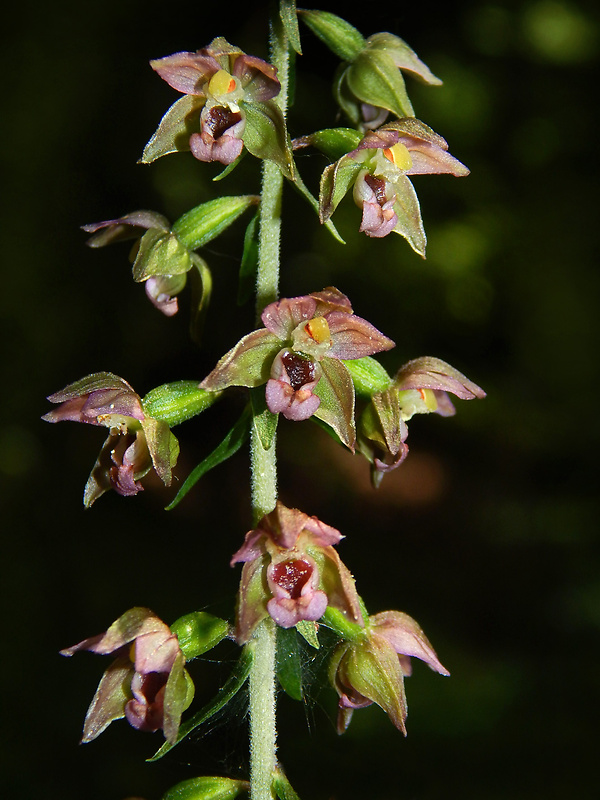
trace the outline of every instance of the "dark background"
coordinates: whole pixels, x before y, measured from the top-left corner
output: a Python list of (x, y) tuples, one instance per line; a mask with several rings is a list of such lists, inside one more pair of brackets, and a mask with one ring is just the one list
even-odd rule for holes
[[(544, 800), (596, 797), (600, 572), (596, 499), (598, 294), (597, 8), (592, 2), (476, 0), (440, 6), (370, 3), (353, 12), (328, 4), (367, 34), (387, 29), (404, 37), (446, 85), (433, 89), (407, 79), (416, 114), (448, 139), (451, 151), (473, 171), (469, 178), (416, 177), (429, 243), (427, 262), (416, 257), (398, 236), (376, 241), (357, 234), (360, 213), (348, 199), (334, 218), (348, 244), (336, 244), (292, 190), (285, 192), (282, 295), (298, 295), (333, 284), (350, 296), (356, 311), (395, 339), (398, 347), (382, 359), (391, 372), (416, 355), (438, 355), (464, 372), (489, 392), (484, 402), (458, 403), (456, 418), (421, 417), (410, 423), (410, 457), (376, 492), (369, 487), (367, 463), (336, 447), (316, 425), (281, 422), (279, 451), (282, 500), (339, 528), (347, 537), (339, 548), (372, 612), (397, 607), (419, 619), (453, 677), (443, 680), (418, 662), (407, 686), (410, 711), (405, 741), (376, 706), (358, 713), (345, 737), (334, 733), (335, 698), (330, 690), (310, 689), (304, 707), (281, 698), (279, 753), (302, 799)], [(5, 797), (87, 800), (159, 799), (170, 785), (197, 774), (245, 774), (244, 706), (240, 701), (204, 734), (154, 765), (144, 763), (161, 741), (118, 722), (90, 746), (77, 746), (84, 712), (106, 663), (90, 654), (63, 661), (57, 651), (103, 629), (132, 605), (147, 605), (168, 622), (197, 607), (230, 616), (239, 572), (227, 566), (250, 523), (246, 451), (207, 476), (174, 512), (162, 512), (173, 492), (153, 484), (133, 500), (107, 494), (88, 512), (80, 505), (83, 487), (104, 433), (77, 425), (48, 426), (38, 419), (49, 408), (43, 397), (88, 373), (108, 369), (126, 378), (141, 395), (166, 380), (201, 379), (254, 321), (251, 307), (236, 310), (234, 299), (244, 220), (202, 252), (213, 270), (215, 289), (201, 352), (187, 342), (185, 311), (171, 321), (158, 314), (130, 278), (126, 247), (89, 251), (79, 225), (150, 207), (171, 218), (219, 193), (257, 192), (259, 164), (250, 158), (223, 184), (210, 182), (220, 169), (179, 154), (145, 168), (135, 163), (175, 93), (148, 68), (149, 59), (203, 46), (219, 34), (253, 54), (266, 56), (263, 5), (123, 3), (19, 3), (3, 14), (2, 71), (2, 408), (0, 422), (3, 611), (2, 752)], [(295, 107), (289, 117), (292, 136), (337, 124), (329, 87), (336, 61), (305, 28)], [(235, 397), (175, 431), (183, 447), (176, 474), (180, 480), (221, 440), (241, 406)], [(200, 704), (225, 677), (236, 648), (225, 645), (193, 668)], [(306, 152), (297, 161), (314, 191), (326, 161)]]

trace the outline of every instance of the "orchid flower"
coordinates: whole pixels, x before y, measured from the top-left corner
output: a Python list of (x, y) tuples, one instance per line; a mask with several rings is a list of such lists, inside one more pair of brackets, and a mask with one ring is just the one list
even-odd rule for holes
[(216, 391), (232, 386), (254, 387), (266, 383), (266, 402), (269, 410), (296, 421), (304, 420), (314, 415), (329, 424), (347, 446), (353, 449), (355, 441), (354, 416), (354, 391), (352, 380), (341, 359), (356, 359), (389, 349), (395, 344), (368, 322), (354, 314), (349, 299), (332, 286), (321, 291), (305, 296), (279, 300), (267, 306), (261, 316), (264, 327), (245, 336), (223, 357), (209, 375), (200, 383), (200, 388)]
[(150, 417), (146, 414), (140, 397), (125, 380), (111, 373), (99, 372), (88, 376), (49, 396), (47, 400), (60, 406), (41, 417), (48, 422), (72, 421), (81, 422), (108, 428), (109, 434), (89, 478), (84, 491), (84, 506), (89, 507), (106, 491), (112, 488), (124, 497), (134, 495), (143, 489), (140, 480), (153, 468), (166, 486), (171, 484), (172, 470), (177, 460), (180, 446), (166, 422)]
[(352, 576), (340, 559), (334, 547), (343, 537), (336, 529), (296, 509), (289, 509), (278, 501), (275, 509), (258, 523), (257, 527), (246, 534), (244, 545), (232, 556), (231, 565), (242, 562), (243, 568), (237, 609), (236, 636), (240, 643), (247, 641), (260, 621), (270, 615), (280, 627), (291, 628), (302, 620), (313, 621), (320, 619), (329, 605), (341, 610), (352, 622), (362, 624), (362, 612)]
[[(394, 232), (404, 237), (418, 254), (425, 256), (426, 240), (417, 196), (408, 176), (427, 174), (451, 174), (457, 177), (469, 175), (469, 170), (449, 153), (446, 141), (422, 122), (412, 117), (406, 117), (367, 133), (357, 147), (326, 168), (322, 176), (320, 194), (320, 214), (322, 223), (328, 221), (344, 195), (351, 187), (355, 202), (362, 210), (361, 231), (371, 237), (380, 238)], [(310, 143), (312, 137), (305, 137), (303, 144)]]
[(132, 608), (115, 621), (105, 633), (89, 638), (61, 651), (63, 656), (71, 656), (75, 653), (84, 650), (103, 655), (112, 654), (117, 657), (104, 673), (85, 718), (82, 742), (87, 743), (96, 738), (114, 720), (125, 717), (131, 726), (139, 730), (153, 732), (162, 728), (167, 740), (172, 743), (176, 740), (182, 712), (189, 706), (193, 698), (194, 688), (190, 676), (184, 668), (185, 660), (177, 638), (167, 625), (146, 608)]
[(354, 710), (376, 703), (386, 712), (394, 725), (406, 735), (405, 723), (407, 711), (403, 677), (410, 676), (412, 671), (410, 657), (416, 657), (422, 660), (433, 670), (445, 676), (450, 674), (441, 663), (418, 623), (404, 612), (386, 611), (369, 617), (365, 625), (365, 635), (355, 641), (341, 643), (335, 651), (330, 664), (330, 679), (339, 696), (337, 732), (342, 734), (348, 727)]

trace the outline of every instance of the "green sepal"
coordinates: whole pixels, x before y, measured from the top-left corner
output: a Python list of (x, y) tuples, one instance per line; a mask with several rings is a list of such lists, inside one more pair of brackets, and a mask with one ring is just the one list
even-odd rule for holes
[(172, 744), (176, 741), (182, 714), (191, 704), (194, 696), (194, 685), (189, 673), (184, 669), (185, 659), (183, 653), (179, 651), (169, 674), (165, 688), (163, 708), (163, 730), (166, 740)]
[(407, 93), (404, 80), (391, 55), (383, 50), (369, 48), (359, 54), (347, 71), (345, 77), (349, 88), (362, 102), (391, 111), (399, 117), (414, 117), (414, 111)]
[(232, 800), (242, 792), (249, 790), (250, 784), (246, 781), (214, 776), (205, 776), (186, 780), (173, 787), (164, 794), (162, 800)]
[(222, 392), (211, 392), (198, 388), (198, 381), (188, 380), (182, 380), (164, 384), (153, 389), (142, 398), (142, 405), (146, 416), (164, 421), (171, 427), (191, 419), (209, 408), (221, 397)]
[(176, 234), (181, 243), (191, 250), (196, 250), (214, 239), (230, 226), (239, 216), (251, 206), (259, 203), (259, 197), (254, 195), (220, 197), (201, 204), (182, 215), (172, 226), (172, 232)]
[(164, 115), (156, 131), (148, 142), (138, 163), (148, 164), (165, 155), (177, 152), (188, 152), (190, 148), (189, 141), (192, 134), (200, 129), (199, 117), (206, 98), (190, 95), (186, 95), (174, 103)]
[(344, 61), (353, 61), (366, 46), (366, 40), (358, 30), (341, 18), (327, 11), (307, 10), (302, 9), (298, 13), (303, 21), (327, 46), (335, 54)]
[(296, 629), (309, 645), (315, 649), (320, 649), (320, 644), (318, 638), (318, 625), (316, 622), (305, 620), (301, 620), (295, 625)]
[(344, 364), (340, 361), (331, 358), (321, 361), (322, 375), (314, 391), (321, 398), (321, 403), (314, 415), (332, 427), (344, 445), (354, 452), (356, 437), (354, 418), (354, 386), (349, 373)]
[(370, 356), (366, 356), (361, 358), (352, 360), (342, 360), (349, 372), (353, 382), (355, 390), (358, 395), (369, 399), (373, 394), (382, 392), (387, 390), (392, 383), (392, 379), (384, 368), (377, 360)]
[(249, 427), (250, 415), (248, 406), (220, 444), (192, 471), (179, 490), (177, 494), (165, 510), (173, 510), (203, 475), (235, 454), (241, 447), (249, 436)]
[(300, 800), (299, 796), (295, 791), (280, 766), (277, 766), (273, 774), (272, 789), (278, 799), (279, 800)]
[(297, 633), (294, 627), (286, 629), (277, 626), (277, 658), (276, 671), (279, 682), (286, 693), (294, 699), (299, 701), (303, 699), (302, 674), (301, 655)]
[(229, 678), (214, 698), (197, 713), (180, 725), (176, 741), (172, 743), (166, 741), (159, 750), (147, 761), (152, 762), (161, 758), (195, 729), (221, 710), (239, 691), (245, 683), (248, 677), (252, 663), (254, 646), (251, 642), (243, 648), (242, 653)]
[(259, 221), (259, 215), (257, 212), (253, 217), (246, 228), (239, 274), (237, 301), (238, 305), (242, 305), (249, 301), (252, 296), (256, 279), (258, 263), (258, 243)]
[(132, 269), (133, 279), (137, 282), (142, 282), (153, 276), (169, 276), (182, 275), (188, 272), (192, 266), (192, 255), (188, 249), (173, 232), (165, 232), (153, 228), (146, 231), (140, 240), (139, 247)]
[(195, 658), (211, 649), (229, 635), (229, 625), (227, 621), (206, 612), (195, 611), (178, 618), (170, 627), (171, 631), (177, 636), (181, 650), (188, 661)]
[(406, 175), (397, 175), (393, 183), (393, 187), (396, 193), (396, 200), (393, 207), (398, 219), (393, 231), (406, 239), (414, 251), (423, 258), (425, 258), (427, 241), (422, 219), (418, 197), (412, 183)]
[(421, 61), (409, 45), (399, 37), (388, 32), (382, 32), (370, 36), (367, 41), (367, 51), (385, 53), (392, 58), (397, 69), (408, 71), (412, 75), (428, 85), (442, 85), (442, 81), (432, 73), (425, 63)]
[(321, 221), (328, 221), (330, 217), (346, 194), (354, 184), (363, 166), (362, 162), (356, 160), (346, 155), (339, 160), (325, 168), (322, 174), (320, 184), (319, 213)]
[(302, 55), (301, 43), (297, 15), (296, 0), (280, 0), (279, 14), (283, 27), (285, 33), (292, 48), (297, 54)]
[(334, 128), (324, 129), (293, 141), (297, 150), (299, 146), (312, 146), (318, 149), (333, 161), (336, 161), (351, 151), (357, 148), (363, 137), (362, 133), (352, 128), (342, 127), (344, 128)]
[(296, 172), (293, 157), (292, 150), (283, 115), (279, 107), (271, 101), (247, 103), (241, 100), (239, 106), (243, 109), (245, 116), (245, 126), (242, 138), (245, 146), (251, 154), (258, 158), (271, 160), (276, 163), (285, 177), (294, 181)]
[(270, 411), (266, 404), (265, 390), (261, 387), (255, 387), (250, 390), (250, 394), (252, 409), (252, 423), (257, 433), (263, 448), (266, 451), (270, 449), (275, 438), (279, 415)]

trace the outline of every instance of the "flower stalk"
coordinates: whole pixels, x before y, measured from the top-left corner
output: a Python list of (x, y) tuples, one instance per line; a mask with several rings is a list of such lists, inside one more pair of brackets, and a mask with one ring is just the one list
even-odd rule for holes
[[(254, 633), (254, 656), (249, 678), (250, 746), (250, 800), (273, 800), (272, 786), (276, 765), (276, 711), (275, 688), (276, 626), (270, 617), (261, 622)], [(256, 291), (256, 311), (258, 319), (264, 307), (278, 298), (279, 284), (281, 226), (281, 207), (284, 177), (279, 167), (272, 160), (264, 160), (262, 168), (262, 177)], [(251, 431), (251, 498), (254, 523), (275, 508), (277, 496), (276, 440), (274, 436), (267, 450), (263, 444), (255, 423)], [(277, 69), (281, 90), (275, 100), (285, 118), (287, 103), (289, 67), (289, 43), (277, 15), (273, 12), (271, 20), (270, 48), (271, 62)]]

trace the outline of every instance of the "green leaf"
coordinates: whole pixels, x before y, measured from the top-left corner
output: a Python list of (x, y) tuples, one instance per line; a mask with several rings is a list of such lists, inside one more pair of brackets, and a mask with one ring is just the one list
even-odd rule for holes
[(273, 775), (273, 779), (272, 788), (276, 796), (280, 800), (301, 800), (291, 785), (287, 777), (278, 765)]
[(258, 158), (272, 160), (278, 165), (284, 176), (291, 180), (295, 180), (295, 168), (292, 151), (283, 115), (278, 106), (271, 101), (248, 103), (241, 101), (240, 106), (244, 111), (246, 122), (242, 138), (245, 146), (251, 154)]
[(339, 437), (343, 444), (354, 452), (356, 437), (354, 418), (354, 389), (351, 377), (344, 364), (334, 358), (326, 358), (321, 362), (322, 376), (315, 388), (315, 392), (321, 399), (321, 403), (314, 416), (322, 420), (332, 427)]
[(195, 611), (178, 618), (170, 627), (171, 631), (177, 636), (181, 650), (188, 661), (195, 658), (213, 648), (228, 635), (229, 625), (227, 621), (206, 612)]
[(362, 52), (348, 69), (346, 75), (347, 84), (351, 91), (362, 101), (371, 105), (387, 109), (400, 117), (414, 116), (414, 111), (406, 90), (404, 80), (400, 71), (389, 54), (383, 50), (372, 49)]
[(248, 225), (245, 233), (242, 257), (240, 265), (237, 301), (238, 305), (243, 305), (252, 297), (256, 276), (258, 264), (258, 243), (259, 221), (259, 215), (257, 212)]
[(353, 381), (356, 393), (363, 397), (370, 398), (373, 394), (382, 392), (387, 390), (391, 384), (392, 379), (382, 365), (375, 359), (370, 356), (366, 356), (361, 358), (352, 360), (342, 360), (349, 372)]
[(249, 436), (249, 408), (247, 407), (239, 419), (221, 442), (192, 472), (184, 482), (176, 496), (166, 508), (166, 510), (173, 510), (203, 475), (229, 458), (239, 450)]
[(298, 636), (294, 627), (287, 629), (277, 627), (277, 677), (281, 686), (288, 695), (294, 699), (299, 701), (303, 699), (301, 657)]
[(202, 332), (212, 292), (212, 275), (205, 261), (198, 254), (192, 253), (192, 262), (195, 268), (190, 271), (191, 295), (190, 331), (190, 335), (193, 341), (200, 345)]
[(218, 392), (211, 392), (198, 388), (198, 381), (186, 380), (181, 380), (159, 386), (147, 393), (142, 399), (142, 404), (146, 415), (165, 422), (171, 427), (193, 418), (207, 409), (221, 397), (222, 393)]
[(320, 649), (320, 644), (318, 638), (318, 623), (306, 620), (302, 620), (295, 625), (297, 632), (305, 639), (305, 641), (315, 649)]
[(253, 643), (243, 647), (242, 653), (229, 678), (213, 699), (198, 712), (180, 726), (176, 741), (173, 743), (165, 742), (162, 746), (148, 761), (152, 762), (161, 758), (195, 729), (206, 721), (223, 708), (241, 689), (248, 678), (253, 658)]
[(298, 12), (303, 22), (340, 58), (345, 61), (353, 61), (365, 47), (367, 42), (357, 29), (341, 18), (329, 12), (316, 10), (303, 10)]
[(254, 387), (250, 392), (252, 411), (252, 423), (258, 435), (263, 448), (266, 451), (270, 449), (274, 440), (278, 423), (279, 415), (270, 411), (266, 405), (265, 390), (261, 387)]
[(199, 205), (182, 215), (172, 226), (172, 231), (188, 249), (195, 250), (210, 242), (226, 229), (243, 213), (251, 206), (259, 203), (259, 197), (254, 195), (220, 197)]
[(186, 780), (173, 787), (163, 795), (163, 800), (232, 800), (244, 791), (248, 791), (250, 787), (249, 782), (216, 776), (205, 776)]
[(296, 4), (295, 0), (281, 0), (279, 14), (286, 35), (290, 44), (295, 52), (300, 55), (302, 55), (300, 35), (298, 25)]

